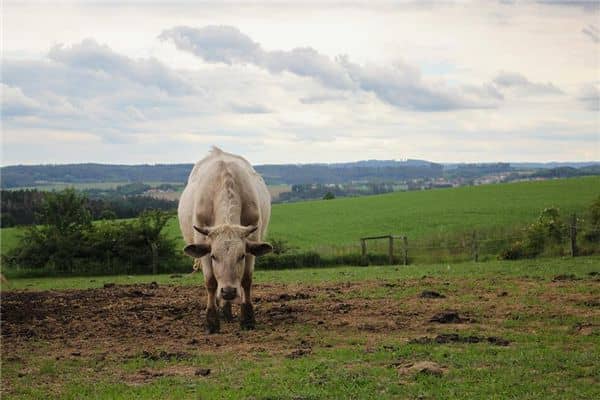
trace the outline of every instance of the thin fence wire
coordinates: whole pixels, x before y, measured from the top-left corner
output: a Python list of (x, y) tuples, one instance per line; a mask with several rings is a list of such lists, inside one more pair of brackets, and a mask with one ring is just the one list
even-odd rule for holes
[[(321, 246), (314, 249), (319, 254), (332, 257), (357, 256), (389, 256), (389, 241), (391, 236), (393, 241), (392, 258), (394, 262), (402, 262), (406, 258), (406, 262), (459, 259), (474, 259), (496, 257), (505, 249), (517, 242), (525, 240), (525, 235), (519, 235), (511, 234), (494, 237), (487, 233), (464, 233), (463, 238), (436, 238), (411, 240), (409, 236), (405, 243), (403, 235), (384, 235), (372, 237), (360, 238), (365, 242), (363, 251), (360, 240), (356, 244), (340, 246)], [(564, 246), (568, 246), (565, 241)]]

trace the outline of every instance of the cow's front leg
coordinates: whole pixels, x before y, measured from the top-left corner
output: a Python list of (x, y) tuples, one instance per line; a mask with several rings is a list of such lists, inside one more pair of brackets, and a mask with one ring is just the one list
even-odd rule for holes
[(222, 306), (221, 309), (223, 317), (223, 319), (227, 322), (232, 322), (233, 320), (232, 307), (231, 302), (227, 301), (225, 301)]
[(251, 271), (249, 274), (247, 271), (242, 280), (241, 284), (244, 291), (244, 297), (242, 305), (241, 303), (240, 319), (240, 323), (241, 329), (251, 330), (255, 328), (256, 321), (252, 303), (251, 292), (252, 276)]
[(220, 324), (219, 317), (216, 304), (216, 298), (217, 282), (214, 277), (211, 277), (206, 280), (207, 297), (206, 318), (206, 332), (210, 334), (219, 332), (220, 328)]

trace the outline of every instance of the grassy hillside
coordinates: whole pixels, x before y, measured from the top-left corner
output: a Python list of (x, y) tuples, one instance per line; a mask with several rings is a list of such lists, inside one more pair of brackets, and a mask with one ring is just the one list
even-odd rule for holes
[(405, 234), (411, 238), (416, 239), (458, 231), (476, 229), (486, 230), (527, 224), (536, 218), (542, 208), (549, 207), (559, 207), (563, 213), (584, 210), (600, 192), (600, 177), (587, 177), (583, 178), (504, 184), (413, 192), (400, 192), (383, 195), (354, 198), (343, 198), (327, 201), (315, 201), (273, 206), (272, 219), (269, 233), (271, 237), (287, 239), (291, 243), (302, 248), (312, 248), (325, 245), (335, 245), (356, 244), (360, 236), (390, 233)]
[[(414, 192), (399, 192), (382, 195), (273, 205), (269, 237), (288, 240), (290, 244), (301, 249), (327, 250), (333, 247), (356, 246), (360, 236), (390, 233), (405, 234), (412, 240), (444, 235), (450, 233), (475, 229), (484, 231), (507, 230), (532, 222), (544, 207), (559, 207), (562, 213), (584, 210), (600, 192), (600, 176), (567, 179), (479, 186)], [(2, 252), (14, 244), (14, 235), (19, 231), (2, 229)], [(174, 218), (168, 225), (169, 234), (180, 239), (178, 222)]]
[(4, 254), (4, 252), (17, 246), (20, 238), (20, 233), (25, 229), (20, 227), (13, 227), (7, 228), (0, 229), (0, 246), (2, 254)]

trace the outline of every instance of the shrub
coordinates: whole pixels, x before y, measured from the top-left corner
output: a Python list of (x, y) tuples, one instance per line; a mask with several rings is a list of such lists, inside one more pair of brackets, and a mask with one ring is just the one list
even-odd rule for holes
[(283, 239), (269, 238), (269, 242), (273, 247), (273, 253), (277, 255), (279, 255), (297, 250), (297, 247), (296, 247), (289, 245), (288, 241)]
[(519, 259), (524, 258), (525, 252), (523, 248), (523, 244), (521, 241), (517, 241), (501, 251), (499, 258), (505, 260), (515, 260)]
[(160, 269), (182, 264), (182, 257), (176, 250), (175, 243), (162, 232), (171, 215), (158, 211), (149, 211), (142, 214), (138, 219), (129, 221), (105, 221), (92, 226), (90, 212), (86, 209), (86, 197), (70, 189), (47, 197), (41, 209), (40, 220), (46, 224), (27, 228), (19, 245), (3, 258), (9, 266), (41, 270), (49, 270), (61, 273), (145, 273), (156, 272)]
[(514, 242), (500, 252), (499, 257), (501, 259), (513, 260), (523, 258), (532, 258), (541, 254), (546, 250), (551, 248), (554, 252), (561, 253), (563, 252), (562, 246), (568, 237), (568, 227), (560, 218), (560, 214), (558, 208), (545, 208), (540, 214), (537, 221), (526, 228), (523, 233), (524, 239)]

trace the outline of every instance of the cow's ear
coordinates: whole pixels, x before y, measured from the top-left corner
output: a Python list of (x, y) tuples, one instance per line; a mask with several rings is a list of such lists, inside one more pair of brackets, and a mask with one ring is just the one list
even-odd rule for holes
[(255, 256), (261, 256), (270, 252), (274, 249), (273, 248), (271, 244), (264, 242), (256, 242), (247, 240), (246, 243), (246, 252), (254, 255)]
[(207, 254), (211, 251), (211, 246), (208, 244), (189, 244), (191, 245), (187, 245), (184, 249), (184, 253), (189, 256), (191, 257), (198, 258), (202, 257)]
[(193, 228), (198, 232), (204, 235), (209, 235), (211, 231), (211, 229), (207, 227), (198, 227), (194, 225)]

